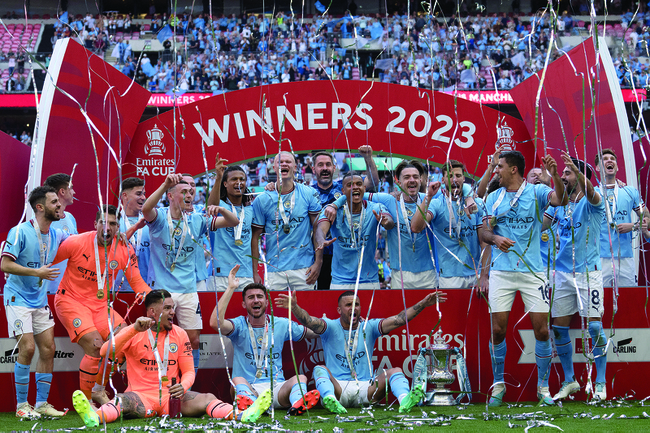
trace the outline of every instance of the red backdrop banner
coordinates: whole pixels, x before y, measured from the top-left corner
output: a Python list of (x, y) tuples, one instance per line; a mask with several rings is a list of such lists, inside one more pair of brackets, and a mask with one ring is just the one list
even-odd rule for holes
[(324, 81), (298, 82), (251, 88), (212, 97), (171, 110), (141, 123), (135, 133), (124, 169), (125, 174), (145, 177), (150, 192), (161, 183), (170, 172), (202, 173), (213, 168), (216, 153), (234, 163), (276, 154), (279, 148), (301, 152), (319, 149), (354, 151), (361, 145), (370, 144), (375, 151), (418, 158), (441, 164), (449, 158), (464, 162), (471, 174), (482, 175), (497, 144), (502, 143), (520, 151), (532, 162), (533, 152), (528, 132), (523, 122), (482, 105), (443, 93), (390, 84), (343, 80), (334, 82)]
[[(603, 320), (608, 338), (615, 329), (609, 345), (607, 379), (609, 397), (634, 392), (642, 398), (650, 394), (650, 382), (639, 380), (639, 374), (650, 367), (650, 334), (646, 291), (638, 288), (621, 288), (617, 313), (612, 321), (612, 289), (605, 289), (605, 315)], [(488, 345), (490, 333), (490, 321), (486, 302), (472, 295), (470, 290), (448, 290), (448, 301), (441, 305), (442, 319), (441, 326), (445, 340), (453, 347), (464, 349), (473, 392), (477, 390), (473, 402), (483, 402), (493, 380)], [(508, 349), (505, 368), (508, 387), (506, 401), (534, 401), (536, 397), (536, 369), (534, 355), (534, 337), (529, 318), (524, 316), (523, 304), (518, 296), (511, 312), (507, 339)], [(435, 307), (430, 307), (409, 323), (409, 336), (404, 326), (376, 341), (373, 360), (374, 368), (401, 367), (409, 379), (412, 373), (409, 355), (416, 355), (419, 347), (428, 344), (428, 337), (439, 316)], [(209, 327), (209, 317), (216, 304), (216, 295), (212, 293), (200, 293), (204, 327), (200, 347), (200, 369), (193, 391), (210, 392), (227, 401), (231, 401), (225, 367), (226, 363), (218, 334)], [(78, 386), (78, 368), (83, 352), (78, 345), (71, 343), (63, 327), (58, 322), (55, 327), (57, 350), (55, 356), (55, 370), (50, 402), (59, 407), (70, 407), (72, 393)], [(422, 299), (429, 292), (422, 290), (406, 290), (404, 300), (400, 290), (375, 291), (370, 318), (390, 317)], [(11, 355), (15, 340), (7, 338), (7, 321), (0, 322), (0, 359), (0, 385), (13, 397), (0, 400), (0, 412), (14, 410), (13, 383), (13, 367), (16, 357)], [(309, 291), (297, 293), (299, 304), (316, 317), (338, 318), (336, 308), (339, 291)], [(298, 372), (308, 375), (310, 381), (313, 367), (323, 362), (322, 350), (317, 339), (294, 344)], [(582, 350), (580, 323), (576, 320), (572, 325), (571, 334), (574, 345), (575, 374), (582, 385), (586, 381), (586, 365)], [(236, 293), (226, 311), (226, 317), (234, 317), (245, 313)], [(558, 390), (562, 379), (560, 363), (556, 362), (553, 366), (550, 382), (552, 392)], [(288, 378), (295, 373), (288, 342), (283, 353), (283, 367)], [(373, 291), (360, 291), (361, 313), (366, 318), (373, 295)], [(124, 294), (115, 304), (122, 314), (133, 299), (133, 294)], [(228, 365), (232, 366), (232, 347), (224, 336)], [(130, 323), (145, 311), (137, 305), (129, 316)], [(31, 402), (35, 394), (33, 364), (30, 391)], [(116, 388), (120, 391), (125, 388), (120, 377), (115, 377)], [(287, 311), (274, 308), (274, 314), (286, 317)], [(458, 391), (457, 380), (450, 388)], [(581, 392), (575, 397), (582, 400), (585, 394)], [(0, 315), (5, 312), (0, 306)]]
[[(0, 243), (4, 242), (10, 229), (18, 224), (24, 209), (20, 204), (25, 202), (25, 185), (27, 181), (28, 172), (26, 169), (29, 165), (30, 147), (17, 140), (3, 132), (0, 131), (0, 196), (5, 204), (3, 211), (3, 215), (0, 221)], [(5, 278), (4, 273), (0, 273), (0, 286), (4, 286)]]
[(77, 163), (72, 183), (78, 200), (66, 210), (74, 214), (81, 231), (91, 230), (99, 202), (99, 188), (102, 192), (103, 202), (107, 200), (108, 184), (116, 182), (120, 175), (120, 167), (140, 118), (149, 98), (150, 93), (99, 57), (91, 53), (71, 39), (63, 39), (58, 42), (53, 53), (52, 61), (42, 94), (38, 121), (39, 127), (35, 145), (39, 151), (36, 160), (43, 165), (35, 164), (35, 187), (52, 174), (62, 172), (70, 174)]

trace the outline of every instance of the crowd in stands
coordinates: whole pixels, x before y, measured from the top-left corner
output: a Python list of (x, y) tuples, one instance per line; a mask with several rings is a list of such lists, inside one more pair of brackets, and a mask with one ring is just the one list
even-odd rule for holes
[[(303, 19), (278, 12), (275, 16), (250, 14), (210, 19), (202, 13), (180, 15), (152, 14), (149, 24), (135, 24), (131, 15), (116, 13), (70, 17), (63, 13), (57, 22), (52, 42), (63, 37), (74, 37), (99, 54), (109, 50), (116, 59), (114, 66), (152, 92), (167, 92), (176, 87), (181, 90), (214, 93), (283, 82), (337, 79), (367, 79), (439, 90), (455, 87), (462, 89), (510, 89), (544, 67), (549, 43), (555, 43), (550, 62), (563, 55), (568, 48), (552, 36), (589, 36), (591, 24), (574, 18), (566, 11), (555, 19), (549, 14), (526, 16), (514, 14), (477, 14), (460, 18), (454, 15), (442, 20), (424, 14), (410, 15), (343, 16), (338, 18), (323, 14)], [(650, 39), (650, 13), (627, 13), (620, 16), (620, 21), (598, 26), (599, 30), (626, 42), (615, 47), (613, 54), (621, 85), (627, 87), (646, 87), (650, 81), (647, 44)], [(164, 51), (134, 53), (129, 41), (143, 38), (146, 32), (164, 42)], [(11, 85), (11, 91), (25, 90), (17, 81)]]

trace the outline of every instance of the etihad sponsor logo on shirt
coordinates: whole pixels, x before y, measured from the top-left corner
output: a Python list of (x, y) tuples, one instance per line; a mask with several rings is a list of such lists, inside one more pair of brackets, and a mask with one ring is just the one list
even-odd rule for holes
[[(303, 216), (294, 216), (289, 219), (289, 223), (300, 223), (306, 218)], [(276, 218), (271, 223), (275, 225), (279, 225), (282, 226), (285, 222), (280, 219)], [(290, 227), (295, 227), (295, 224)]]
[[(184, 246), (181, 248), (182, 254), (181, 252), (181, 256), (187, 255), (192, 253), (194, 249), (194, 247), (190, 246)], [(172, 251), (171, 246), (171, 245), (163, 243), (161, 244), (164, 250)]]
[[(138, 361), (143, 365), (148, 366), (157, 366), (157, 361), (154, 359), (150, 359), (142, 358)], [(168, 366), (172, 366), (177, 364), (177, 361), (173, 359), (168, 359)], [(170, 350), (171, 352), (171, 348), (170, 346)]]
[(497, 226), (500, 224), (504, 224), (514, 229), (519, 228), (523, 228), (533, 223), (535, 219), (533, 216), (527, 217), (510, 216), (506, 215), (507, 216), (502, 216), (498, 218), (498, 222)]
[[(353, 248), (354, 246), (352, 237), (338, 236), (337, 239), (337, 243), (341, 246), (345, 248)], [(358, 236), (354, 238), (357, 242), (357, 246), (360, 242), (360, 240), (364, 242), (368, 241), (370, 237), (370, 235), (361, 235), (363, 236)]]
[[(248, 352), (245, 352), (244, 354), (245, 358), (246, 358), (254, 361), (249, 365), (255, 365), (254, 360), (255, 359), (252, 353)], [(277, 360), (280, 358), (280, 354), (278, 353), (273, 353), (272, 355), (273, 360)]]
[[(355, 368), (366, 355), (366, 351), (360, 351), (362, 352), (355, 353), (353, 357), (352, 358)], [(338, 354), (334, 357), (341, 362), (341, 367), (344, 368), (349, 369), (349, 365), (347, 359), (345, 355)]]
[[(475, 227), (466, 225), (461, 225), (460, 233), (460, 237), (463, 238), (471, 237), (475, 235), (476, 231)], [(448, 236), (450, 232), (448, 225), (446, 225), (444, 229), (444, 231)], [(456, 238), (456, 233), (457, 233), (455, 228), (453, 228), (451, 232), (452, 236), (452, 237)]]

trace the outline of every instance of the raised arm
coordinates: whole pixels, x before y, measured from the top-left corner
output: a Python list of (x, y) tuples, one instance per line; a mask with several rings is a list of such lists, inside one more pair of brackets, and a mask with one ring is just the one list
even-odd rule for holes
[(382, 323), (382, 333), (387, 334), (395, 329), (404, 325), (409, 321), (416, 317), (421, 311), (428, 307), (436, 304), (436, 302), (446, 302), (446, 293), (437, 291), (429, 294), (423, 299), (416, 304), (408, 308), (405, 312), (403, 311), (396, 315), (385, 319)]
[(431, 217), (428, 212), (428, 209), (432, 199), (437, 193), (440, 187), (441, 183), (439, 182), (432, 182), (428, 184), (427, 195), (424, 200), (420, 204), (416, 210), (414, 215), (411, 221), (411, 230), (415, 233), (420, 233), (425, 229), (427, 224), (431, 222)]
[[(152, 319), (147, 317), (139, 317), (134, 324), (128, 326), (121, 330), (119, 333), (115, 334), (114, 341), (106, 341), (102, 346), (100, 352), (101, 357), (105, 357), (110, 349), (110, 358), (113, 359), (115, 355), (121, 353), (124, 346), (130, 339), (140, 332), (143, 332), (155, 325), (156, 322)], [(113, 346), (114, 345), (115, 349), (113, 352)]]
[(219, 300), (217, 305), (213, 311), (210, 318), (210, 326), (215, 330), (220, 330), (221, 333), (227, 335), (231, 333), (233, 329), (233, 325), (231, 321), (225, 319), (225, 314), (231, 298), (234, 292), (239, 285), (239, 279), (235, 276), (241, 265), (235, 265), (231, 270), (228, 277), (228, 287)]
[(600, 194), (596, 191), (592, 184), (590, 180), (585, 177), (584, 175), (574, 163), (570, 156), (566, 152), (562, 152), (561, 156), (564, 163), (566, 167), (570, 169), (576, 176), (578, 181), (577, 183), (580, 189), (585, 195), (587, 199), (592, 205), (596, 205), (600, 204), (601, 200)]
[(492, 156), (492, 158), (487, 168), (478, 185), (476, 193), (480, 198), (484, 198), (489, 183), (492, 177), (494, 171), (498, 164), (500, 154), (503, 150), (503, 146), (500, 146), (495, 152)]
[(237, 215), (230, 211), (220, 206), (211, 205), (206, 208), (207, 215), (216, 217), (214, 221), (210, 226), (210, 230), (215, 230), (220, 228), (237, 226), (239, 222)]
[(545, 168), (551, 175), (553, 179), (554, 189), (555, 194), (551, 196), (550, 203), (551, 206), (562, 206), (566, 205), (569, 201), (568, 195), (565, 192), (564, 184), (558, 172), (557, 168), (557, 164), (554, 158), (550, 155), (545, 155), (543, 158), (543, 163)]
[(291, 298), (285, 294), (279, 294), (275, 301), (276, 307), (287, 309), (291, 308), (291, 311), (301, 324), (318, 335), (322, 334), (326, 328), (326, 324), (322, 319), (309, 315), (305, 310), (298, 306), (295, 293), (294, 291)]
[(228, 161), (219, 157), (219, 153), (216, 154), (215, 171), (216, 176), (215, 179), (215, 184), (211, 190), (207, 201), (207, 205), (219, 205), (220, 201), (220, 195), (221, 187), (223, 176), (225, 169), (225, 163)]
[(367, 190), (377, 192), (377, 188), (379, 184), (379, 179), (378, 170), (374, 160), (372, 156), (373, 151), (371, 145), (363, 145), (359, 147), (358, 151), (362, 156), (366, 164), (367, 171), (366, 172), (367, 176), (364, 180), (364, 184)]
[(165, 192), (170, 188), (178, 184), (182, 179), (182, 174), (170, 174), (160, 186), (156, 190), (153, 194), (148, 197), (142, 208), (142, 213), (144, 217), (148, 222), (152, 222), (156, 217), (157, 214), (156, 207), (158, 203), (162, 198)]

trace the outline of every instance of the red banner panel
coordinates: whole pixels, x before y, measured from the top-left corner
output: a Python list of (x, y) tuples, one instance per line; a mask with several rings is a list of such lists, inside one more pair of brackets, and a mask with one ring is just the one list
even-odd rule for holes
[[(621, 288), (617, 313), (612, 320), (612, 289), (605, 289), (605, 315), (603, 319), (610, 342), (608, 349), (607, 390), (609, 398), (635, 392), (640, 397), (650, 395), (650, 382), (638, 379), (650, 366), (650, 336), (646, 291), (638, 288)], [(488, 345), (490, 334), (490, 323), (487, 304), (467, 290), (448, 290), (448, 301), (440, 306), (442, 315), (441, 328), (446, 342), (452, 347), (460, 347), (465, 354), (469, 376), (474, 393), (473, 402), (483, 402), (492, 382), (492, 373)], [(518, 296), (511, 312), (507, 339), (508, 349), (505, 368), (508, 387), (505, 401), (536, 401), (536, 383), (537, 375), (534, 356), (534, 337), (529, 318), (524, 316), (523, 304)], [(193, 391), (210, 392), (227, 401), (231, 401), (225, 366), (232, 366), (232, 346), (226, 337), (222, 338), (209, 327), (209, 317), (216, 304), (216, 295), (212, 293), (200, 293), (204, 327), (200, 345), (200, 369)], [(401, 367), (409, 379), (413, 373), (409, 356), (415, 356), (419, 347), (427, 346), (432, 328), (439, 320), (435, 307), (430, 307), (409, 323), (409, 334), (403, 326), (376, 341), (373, 359), (374, 369)], [(54, 376), (50, 400), (57, 408), (70, 407), (72, 393), (78, 386), (78, 369), (83, 352), (78, 345), (71, 343), (63, 327), (57, 322), (55, 331), (57, 349), (54, 362)], [(428, 292), (423, 290), (406, 290), (404, 300), (400, 290), (360, 291), (361, 313), (366, 318), (371, 304), (370, 318), (390, 317), (421, 300)], [(16, 341), (7, 337), (7, 321), (0, 321), (0, 378), (0, 384), (11, 396), (0, 401), (0, 411), (5, 412), (14, 410), (13, 371), (16, 356), (11, 356)], [(315, 317), (337, 318), (337, 299), (341, 291), (307, 291), (297, 293), (299, 304)], [(324, 362), (319, 340), (308, 340), (294, 345), (298, 371), (311, 379), (313, 367)], [(586, 363), (582, 351), (580, 322), (575, 319), (570, 334), (574, 344), (574, 358), (576, 377), (583, 386), (586, 381)], [(550, 382), (551, 392), (558, 392), (562, 378), (561, 367), (557, 358), (553, 365)], [(235, 293), (227, 310), (226, 317), (233, 317), (246, 313)], [(295, 373), (288, 342), (284, 348), (283, 365), (287, 378)], [(133, 295), (125, 294), (115, 304), (119, 312), (124, 313), (128, 303), (133, 302)], [(141, 306), (135, 306), (128, 319), (131, 323), (145, 311)], [(116, 388), (120, 391), (125, 389), (123, 381), (115, 376)], [(286, 316), (287, 312), (274, 307), (274, 314)], [(30, 402), (35, 398), (35, 386), (30, 386)], [(576, 399), (585, 399), (584, 392), (576, 393)], [(457, 379), (451, 386), (452, 390), (459, 390)], [(32, 374), (35, 370), (36, 356), (32, 365)], [(0, 306), (0, 314), (4, 314), (4, 309)]]

